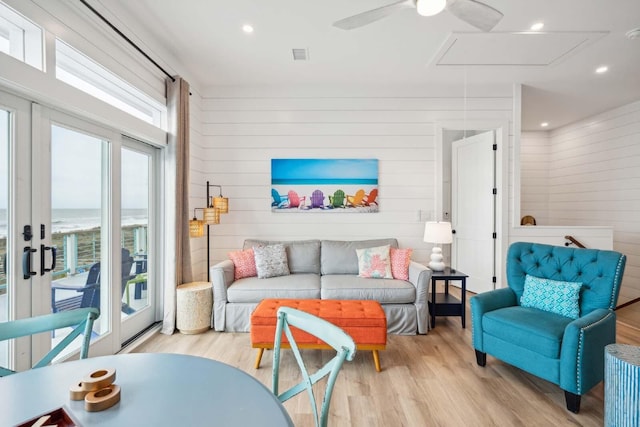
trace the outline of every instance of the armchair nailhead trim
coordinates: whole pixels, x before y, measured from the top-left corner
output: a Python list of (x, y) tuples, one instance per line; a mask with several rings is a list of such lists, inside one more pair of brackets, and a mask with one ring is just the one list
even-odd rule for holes
[(577, 388), (578, 394), (582, 395), (582, 388), (580, 367), (582, 364), (582, 360), (584, 341), (584, 337), (585, 331), (604, 321), (609, 318), (613, 314), (610, 311), (606, 316), (590, 324), (586, 325), (580, 329), (580, 333), (578, 347), (577, 351), (576, 366), (576, 376)]
[[(627, 256), (623, 255), (619, 258), (616, 268), (616, 271), (613, 280), (615, 285), (617, 283), (622, 279), (619, 277), (622, 264), (626, 257)], [(615, 292), (616, 286), (612, 286), (612, 292), (610, 296), (610, 300), (609, 309), (614, 309), (615, 299)]]

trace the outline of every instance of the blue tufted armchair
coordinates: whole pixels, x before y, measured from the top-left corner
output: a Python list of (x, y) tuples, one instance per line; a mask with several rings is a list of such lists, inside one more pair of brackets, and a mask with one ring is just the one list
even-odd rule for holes
[[(616, 329), (616, 316), (614, 310), (618, 297), (626, 260), (624, 255), (613, 251), (572, 248), (531, 243), (518, 242), (511, 245), (507, 257), (507, 273), (508, 287), (476, 295), (471, 300), (473, 344), (479, 366), (485, 366), (487, 353), (505, 362), (560, 386), (565, 392), (567, 409), (575, 413), (580, 410), (580, 397), (604, 379), (604, 346), (615, 341)], [(521, 305), (527, 275), (557, 281), (582, 283), (579, 292), (579, 313), (576, 319), (542, 309)]]

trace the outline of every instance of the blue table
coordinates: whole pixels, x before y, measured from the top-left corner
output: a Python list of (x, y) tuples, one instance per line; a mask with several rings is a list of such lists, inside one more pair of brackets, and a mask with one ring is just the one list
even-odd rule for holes
[[(60, 407), (65, 406), (82, 426), (195, 426), (214, 425), (220, 427), (255, 426), (293, 426), (291, 419), (283, 406), (268, 388), (247, 373), (226, 364), (209, 359), (185, 355), (154, 353), (140, 353), (98, 357), (63, 363), (23, 372), (0, 379), (0, 426), (16, 425)], [(116, 382), (121, 388), (121, 401), (114, 406), (101, 412), (88, 412), (84, 410), (84, 401), (70, 401), (68, 387), (99, 368), (116, 368)]]

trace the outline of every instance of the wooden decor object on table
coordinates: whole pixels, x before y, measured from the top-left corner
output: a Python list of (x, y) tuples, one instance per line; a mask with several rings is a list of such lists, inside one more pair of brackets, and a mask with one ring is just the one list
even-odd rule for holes
[(211, 328), (211, 318), (213, 303), (213, 297), (212, 286), (210, 282), (192, 282), (178, 286), (176, 299), (177, 305), (176, 321), (178, 330), (184, 334), (196, 334), (204, 332)]

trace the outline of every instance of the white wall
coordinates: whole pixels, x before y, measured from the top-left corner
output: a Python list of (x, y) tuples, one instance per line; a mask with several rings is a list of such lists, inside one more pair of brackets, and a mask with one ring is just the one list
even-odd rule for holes
[[(222, 217), (221, 225), (212, 226), (213, 240), (212, 263), (227, 258), (228, 251), (240, 249), (245, 238), (282, 239), (364, 239), (382, 237), (396, 237), (402, 247), (411, 247), (415, 250), (413, 259), (424, 262), (428, 259), (431, 246), (422, 241), (425, 220), (434, 219), (435, 143), (435, 122), (444, 120), (481, 119), (512, 120), (512, 94), (510, 86), (492, 96), (479, 96), (468, 99), (466, 114), (462, 96), (437, 94), (414, 89), (374, 95), (353, 94), (338, 88), (297, 90), (272, 88), (229, 88), (211, 87), (204, 91), (202, 103), (202, 135), (204, 150), (204, 173), (210, 182), (223, 185), (224, 195), (230, 197), (230, 213)], [(272, 213), (270, 209), (270, 162), (271, 158), (375, 158), (379, 160), (380, 213), (370, 214), (300, 213)]]
[[(549, 161), (550, 139), (548, 132), (522, 132), (520, 139), (520, 177), (521, 181), (520, 208), (520, 216), (531, 215), (536, 219), (537, 225), (549, 225), (550, 223), (548, 216), (548, 205), (549, 193), (548, 189), (549, 179)], [(514, 225), (521, 223), (516, 217)]]
[(640, 101), (638, 101), (550, 132), (548, 180), (548, 225), (612, 226), (614, 231), (614, 249), (627, 255), (627, 262), (619, 304), (640, 297)]

